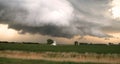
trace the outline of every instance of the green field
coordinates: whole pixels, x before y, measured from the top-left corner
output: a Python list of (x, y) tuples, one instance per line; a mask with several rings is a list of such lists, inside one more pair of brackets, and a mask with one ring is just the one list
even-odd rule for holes
[(111, 46), (105, 45), (81, 45), (77, 46), (71, 45), (62, 45), (54, 46), (42, 44), (21, 44), (13, 43), (15, 44), (5, 43), (0, 43), (0, 48), (1, 52), (3, 50), (14, 50), (21, 51), (36, 52), (47, 52), (45, 51), (50, 52), (73, 52), (84, 53), (88, 52), (89, 53), (101, 53), (105, 54), (109, 53), (114, 54), (112, 53), (119, 54), (120, 54), (120, 45), (109, 45)]
[(0, 57), (0, 64), (105, 64), (103, 63), (82, 63), (68, 62), (60, 62), (52, 61), (38, 60), (28, 60), (18, 59), (4, 58)]

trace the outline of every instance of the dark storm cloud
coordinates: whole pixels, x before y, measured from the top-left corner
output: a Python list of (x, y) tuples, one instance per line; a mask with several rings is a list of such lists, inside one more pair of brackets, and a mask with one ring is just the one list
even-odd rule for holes
[(119, 33), (120, 31), (120, 21), (115, 20), (117, 21), (115, 21), (114, 19), (112, 23), (111, 21), (112, 25), (111, 26), (105, 27), (103, 29), (104, 31), (112, 33)]
[(72, 34), (62, 32), (62, 29), (64, 29), (56, 26), (48, 25), (40, 27), (32, 27), (19, 25), (9, 25), (9, 28), (13, 28), (18, 31), (19, 31), (20, 34), (24, 34), (28, 32), (32, 34), (36, 34), (49, 35), (59, 37), (65, 37), (69, 38), (73, 36), (74, 35), (70, 35)]
[(106, 17), (108, 16), (105, 14), (111, 6), (109, 4), (110, 0), (52, 0), (48, 2), (47, 0), (0, 0), (0, 23), (3, 24), (8, 24), (10, 29), (11, 28), (12, 28), (18, 31), (18, 32), (23, 34), (28, 32), (29, 33), (34, 34), (39, 33), (37, 34), (48, 35), (57, 37), (61, 37), (70, 38), (76, 35), (86, 36), (87, 35), (99, 37), (108, 37), (110, 36), (102, 32), (102, 28), (104, 27), (108, 27), (112, 24), (108, 21), (112, 20)]

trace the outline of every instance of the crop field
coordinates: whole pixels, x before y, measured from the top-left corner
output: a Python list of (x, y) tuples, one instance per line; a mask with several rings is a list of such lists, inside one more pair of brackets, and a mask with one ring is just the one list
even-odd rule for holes
[(52, 52), (72, 52), (83, 53), (87, 53), (85, 52), (90, 53), (106, 54), (120, 54), (120, 45), (81, 45), (77, 46), (73, 45), (62, 45), (54, 46), (43, 44), (21, 44), (13, 43), (15, 44), (5, 43), (0, 43), (0, 50), (14, 50), (21, 51), (36, 52), (47, 52), (45, 51)]
[(0, 57), (0, 64), (106, 64), (104, 63), (89, 63), (91, 62), (86, 63), (82, 63), (68, 62), (58, 62), (52, 61), (38, 60), (27, 60), (19, 59), (5, 58)]
[(0, 43), (0, 64), (119, 64), (120, 62), (120, 45), (77, 45), (79, 46), (71, 45), (59, 45), (55, 46), (44, 44), (29, 44), (13, 43)]

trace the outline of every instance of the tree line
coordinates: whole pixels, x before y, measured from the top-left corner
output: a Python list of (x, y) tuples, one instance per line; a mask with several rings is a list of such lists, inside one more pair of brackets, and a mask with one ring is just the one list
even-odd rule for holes
[(120, 45), (120, 43), (116, 44), (109, 42), (108, 44), (98, 43), (94, 44), (96, 43), (88, 43), (82, 42), (84, 43), (76, 41), (74, 43), (75, 46), (82, 45)]

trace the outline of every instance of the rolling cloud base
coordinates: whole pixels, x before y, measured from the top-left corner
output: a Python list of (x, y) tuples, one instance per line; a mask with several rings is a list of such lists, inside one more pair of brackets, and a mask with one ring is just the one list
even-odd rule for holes
[[(102, 0), (98, 1), (94, 1), (99, 5), (94, 5), (93, 2), (94, 0), (89, 1), (89, 0), (53, 0), (47, 1), (49, 0), (0, 0), (0, 23), (3, 24), (8, 24), (10, 29), (11, 28), (12, 28), (18, 31), (18, 32), (23, 34), (27, 32), (33, 34), (40, 33), (38, 34), (47, 35), (58, 37), (72, 38), (72, 37), (77, 35), (84, 36), (88, 35), (92, 36), (101, 37), (110, 37), (110, 36), (103, 32), (102, 29), (102, 28), (111, 26), (110, 17), (108, 17), (106, 13), (110, 7), (109, 2), (108, 0), (104, 1)], [(87, 1), (89, 2), (86, 2)], [(109, 4), (106, 4), (107, 3)]]

